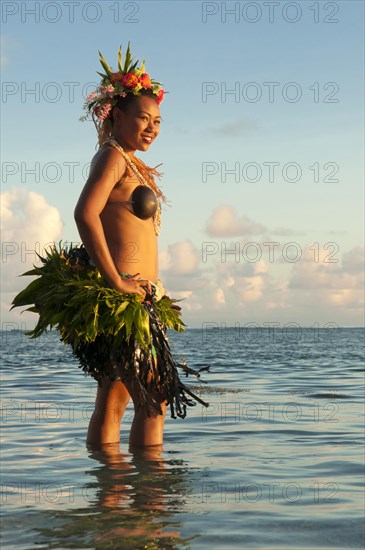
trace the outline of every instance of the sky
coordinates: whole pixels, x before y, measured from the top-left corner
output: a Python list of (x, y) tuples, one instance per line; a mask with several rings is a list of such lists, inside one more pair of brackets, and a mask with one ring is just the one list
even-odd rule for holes
[(34, 314), (9, 310), (12, 299), (30, 280), (18, 276), (39, 263), (34, 251), (42, 251), (49, 242), (80, 242), (73, 216), (74, 207), (87, 177), (88, 166), (96, 148), (96, 132), (91, 122), (80, 122), (84, 97), (99, 83), (98, 49), (115, 69), (119, 45), (125, 51), (129, 40), (134, 58), (146, 61), (146, 71), (168, 91), (161, 106), (161, 134), (148, 152), (139, 154), (150, 167), (163, 163), (161, 187), (170, 204), (163, 209), (159, 251), (160, 276), (170, 297), (181, 298), (183, 318), (189, 328), (212, 326), (309, 327), (364, 326), (363, 282), (364, 174), (364, 38), (363, 33), (364, 5), (363, 1), (231, 2), (171, 1), (80, 1), (2, 2), (1, 82), (2, 232), (2, 328), (31, 328), (36, 323)]

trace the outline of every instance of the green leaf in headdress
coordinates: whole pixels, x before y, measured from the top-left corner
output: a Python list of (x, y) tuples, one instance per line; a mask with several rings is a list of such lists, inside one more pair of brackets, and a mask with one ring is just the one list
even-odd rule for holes
[(130, 49), (130, 42), (128, 42), (128, 46), (125, 59), (125, 62), (123, 70), (124, 73), (130, 72), (130, 66), (132, 59), (132, 57)]
[(106, 61), (100, 52), (99, 50), (99, 58), (100, 62), (104, 69), (107, 75), (109, 76), (112, 74), (112, 70), (111, 68)]
[(102, 78), (104, 80), (108, 78), (108, 75), (106, 75), (98, 71), (96, 71)]
[(128, 72), (134, 72), (138, 65), (139, 61), (138, 60), (132, 65), (130, 66), (132, 67), (130, 67)]
[(122, 52), (121, 45), (118, 51), (118, 69), (121, 73), (122, 71)]

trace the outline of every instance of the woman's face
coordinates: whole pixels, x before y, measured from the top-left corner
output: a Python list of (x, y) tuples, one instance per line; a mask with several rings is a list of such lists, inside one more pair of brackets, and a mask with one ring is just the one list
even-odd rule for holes
[(127, 152), (138, 150), (143, 151), (147, 151), (160, 132), (160, 127), (161, 119), (159, 106), (154, 98), (142, 95), (138, 97), (127, 106), (126, 111), (122, 111), (118, 108), (114, 108), (113, 115), (114, 120), (113, 129), (114, 136), (124, 149)]

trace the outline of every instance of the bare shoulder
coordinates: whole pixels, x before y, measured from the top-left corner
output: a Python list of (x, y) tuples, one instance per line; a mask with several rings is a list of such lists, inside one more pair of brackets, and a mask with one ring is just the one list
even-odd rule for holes
[(90, 166), (89, 178), (96, 179), (102, 177), (109, 176), (116, 182), (120, 181), (125, 175), (127, 165), (125, 160), (121, 154), (114, 148), (110, 146), (104, 146), (99, 149), (92, 159)]
[(119, 183), (124, 176), (126, 169), (126, 163), (122, 155), (116, 150), (109, 147), (102, 147), (94, 156), (91, 164), (89, 176), (84, 186), (75, 209), (75, 218), (81, 219), (89, 215), (94, 216), (101, 213), (112, 191)]

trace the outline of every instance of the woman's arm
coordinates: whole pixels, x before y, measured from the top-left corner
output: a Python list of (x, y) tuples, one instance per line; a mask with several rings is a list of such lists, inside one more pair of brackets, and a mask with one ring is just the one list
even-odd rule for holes
[[(74, 211), (74, 217), (82, 241), (90, 257), (111, 287), (121, 292), (134, 293), (146, 295), (141, 282), (133, 278), (128, 279), (122, 278), (119, 274), (109, 251), (100, 217), (103, 210), (113, 188), (126, 171), (126, 162), (119, 152), (111, 148), (107, 148), (99, 152), (96, 162), (92, 166), (89, 177), (82, 191)], [(143, 282), (144, 286), (150, 286)]]

